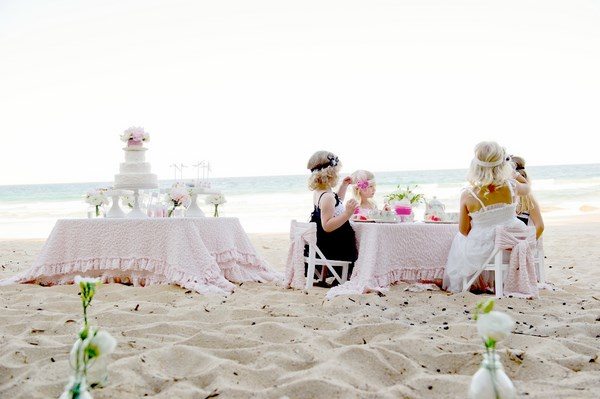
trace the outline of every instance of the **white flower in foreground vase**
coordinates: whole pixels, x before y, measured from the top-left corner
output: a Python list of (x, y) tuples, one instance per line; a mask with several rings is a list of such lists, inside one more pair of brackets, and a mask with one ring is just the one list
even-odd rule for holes
[(79, 381), (72, 377), (69, 382), (69, 383), (59, 398), (60, 399), (93, 399), (92, 395), (88, 391), (86, 382), (84, 377)]
[(103, 330), (97, 330), (89, 340), (87, 344), (86, 351), (90, 354), (95, 354), (94, 358), (95, 357), (104, 356), (113, 353), (117, 345), (117, 341), (107, 332)]
[(484, 343), (486, 351), (483, 356), (483, 361), (479, 369), (474, 375), (470, 384), (468, 397), (471, 399), (512, 399), (516, 398), (516, 390), (510, 379), (506, 374), (500, 361), (500, 357), (496, 352), (496, 343), (507, 338), (514, 326), (514, 322), (511, 317), (504, 313), (492, 310), (494, 306), (494, 300), (491, 299), (476, 306), (474, 319), (477, 320), (477, 326), (478, 332)]
[(477, 321), (477, 327), (479, 335), (486, 341), (493, 340), (494, 342), (498, 342), (507, 338), (514, 327), (514, 321), (510, 316), (502, 312), (494, 311), (489, 311), (491, 312), (479, 315)]
[(60, 399), (91, 399), (92, 397), (88, 390), (95, 387), (105, 386), (108, 380), (108, 370), (106, 364), (106, 359), (116, 348), (117, 342), (108, 332), (95, 328), (91, 328), (88, 323), (87, 312), (95, 293), (97, 286), (101, 283), (99, 278), (76, 276), (73, 282), (79, 286), (83, 310), (83, 325), (70, 352), (69, 361), (73, 373)]

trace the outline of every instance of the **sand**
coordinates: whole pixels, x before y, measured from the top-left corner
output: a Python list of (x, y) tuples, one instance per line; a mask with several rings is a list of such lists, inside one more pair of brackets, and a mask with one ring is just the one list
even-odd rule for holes
[[(476, 303), (487, 296), (470, 294), (450, 295), (442, 291), (409, 292), (407, 283), (394, 286), (383, 296), (372, 294), (339, 298), (324, 303), (325, 289), (316, 288), (308, 294), (267, 284), (243, 283), (230, 297), (206, 297), (175, 286), (136, 288), (119, 284), (101, 285), (91, 308), (92, 324), (105, 328), (118, 339), (118, 348), (111, 358), (109, 387), (93, 390), (94, 398), (465, 398), (471, 376), (479, 367), (482, 350), (470, 312)], [(496, 307), (511, 314), (517, 322), (515, 333), (498, 347), (505, 370), (514, 381), (521, 398), (597, 398), (600, 387), (600, 221), (591, 217), (548, 221), (545, 236), (548, 279), (562, 291), (544, 291), (537, 300), (503, 298)], [(69, 375), (67, 356), (79, 327), (81, 308), (76, 286), (41, 287), (33, 285), (0, 286), (0, 398), (58, 398)], [(29, 266), (43, 244), (42, 240), (0, 240), (0, 278), (7, 277)], [(274, 267), (283, 270), (288, 243), (286, 234), (250, 235), (256, 247)]]

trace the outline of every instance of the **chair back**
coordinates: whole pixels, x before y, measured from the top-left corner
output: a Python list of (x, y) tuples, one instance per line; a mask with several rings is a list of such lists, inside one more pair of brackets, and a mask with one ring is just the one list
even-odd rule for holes
[(311, 229), (314, 233), (314, 242), (316, 242), (316, 223), (312, 222), (299, 222), (295, 220), (292, 220), (290, 228), (290, 238), (293, 242), (306, 234), (311, 234)]

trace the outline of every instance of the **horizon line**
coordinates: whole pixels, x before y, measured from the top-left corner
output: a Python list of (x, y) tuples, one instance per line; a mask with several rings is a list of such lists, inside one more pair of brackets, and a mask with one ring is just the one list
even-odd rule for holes
[[(91, 181), (67, 181), (48, 183), (30, 183), (8, 184), (0, 183), (0, 187), (17, 186), (48, 185), (80, 184), (89, 183), (104, 183), (109, 181)], [(303, 174), (268, 174), (266, 175), (250, 175), (224, 176), (212, 177), (208, 179), (252, 178), (279, 177), (287, 176), (291, 177), (304, 176)], [(452, 168), (430, 169), (414, 169), (394, 170), (374, 171), (373, 174), (381, 173), (404, 172), (417, 172), (421, 171), (425, 172), (436, 171), (452, 171), (467, 170), (468, 168)], [(561, 164), (531, 165), (527, 167), (545, 167), (568, 166), (583, 166), (600, 165), (597, 161), (596, 163), (583, 163)], [(168, 179), (158, 179), (158, 181), (178, 181), (179, 179), (166, 178)], [(197, 180), (193, 178), (187, 178), (179, 180), (186, 181)]]

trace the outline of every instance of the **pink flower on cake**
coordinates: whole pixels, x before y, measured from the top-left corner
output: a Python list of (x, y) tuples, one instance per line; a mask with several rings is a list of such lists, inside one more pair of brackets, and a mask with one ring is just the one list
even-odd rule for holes
[(121, 140), (125, 142), (132, 141), (138, 143), (147, 142), (151, 139), (148, 133), (144, 131), (143, 127), (138, 127), (132, 126), (124, 131), (121, 136)]

